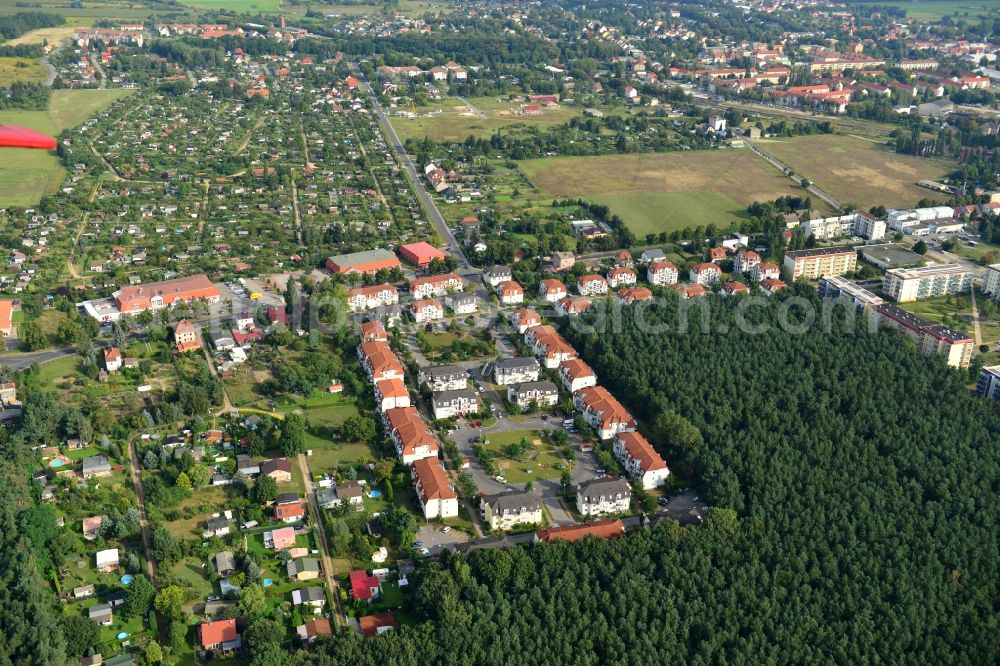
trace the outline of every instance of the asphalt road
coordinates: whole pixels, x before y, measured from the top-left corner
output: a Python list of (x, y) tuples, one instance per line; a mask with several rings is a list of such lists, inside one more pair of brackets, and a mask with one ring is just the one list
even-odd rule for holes
[(422, 176), (406, 152), (372, 88), (356, 63), (351, 63), (351, 67), (363, 90), (371, 98), (378, 122), (389, 143), (391, 149), (408, 174), (418, 197), (441, 238), (445, 240), (451, 253), (456, 257), (462, 270), (473, 272), (477, 271), (467, 260), (461, 246), (448, 226), (436, 204), (423, 184)]
[[(33, 352), (11, 352), (0, 355), (0, 365), (16, 370), (21, 370), (26, 369), (35, 363), (43, 363), (76, 353), (76, 348), (66, 348), (62, 349)], [(8, 349), (10, 349), (10, 341), (8, 341)], [(18, 341), (14, 341), (15, 349)]]

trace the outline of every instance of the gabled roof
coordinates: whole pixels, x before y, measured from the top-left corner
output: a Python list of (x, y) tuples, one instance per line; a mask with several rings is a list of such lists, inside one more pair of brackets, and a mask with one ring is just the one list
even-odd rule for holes
[(202, 647), (206, 649), (216, 645), (236, 640), (238, 636), (235, 619), (228, 619), (205, 623), (201, 624), (201, 637)]
[(550, 542), (561, 540), (573, 542), (589, 536), (604, 539), (616, 538), (624, 535), (625, 531), (624, 525), (621, 520), (605, 520), (585, 524), (556, 527), (551, 527), (537, 532), (536, 537), (539, 541)]

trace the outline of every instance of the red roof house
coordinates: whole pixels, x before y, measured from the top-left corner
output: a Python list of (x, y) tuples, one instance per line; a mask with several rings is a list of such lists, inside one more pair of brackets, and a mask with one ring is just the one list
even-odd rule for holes
[(358, 600), (370, 601), (377, 598), (381, 595), (380, 581), (376, 576), (370, 575), (364, 570), (354, 570), (350, 572), (349, 577), (352, 598)]

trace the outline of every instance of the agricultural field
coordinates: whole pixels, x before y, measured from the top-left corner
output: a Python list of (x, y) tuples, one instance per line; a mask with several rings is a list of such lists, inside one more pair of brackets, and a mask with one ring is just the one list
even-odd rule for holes
[(916, 185), (917, 180), (937, 180), (954, 168), (947, 162), (894, 154), (884, 149), (881, 143), (847, 135), (813, 135), (782, 139), (757, 141), (761, 149), (790, 166), (795, 172), (806, 177), (843, 202), (853, 202), (866, 209), (877, 204), (892, 207), (911, 207), (923, 198), (944, 198)]
[(980, 17), (996, 16), (1000, 9), (1000, 0), (974, 0), (970, 1), (958, 0), (892, 0), (873, 3), (877, 6), (891, 7), (905, 10), (908, 18), (926, 19), (935, 20), (943, 17), (956, 15), (972, 19)]
[(243, 13), (269, 12), (276, 13), (280, 10), (280, 0), (181, 0), (181, 4), (199, 9), (212, 10), (228, 10)]
[(65, 25), (34, 30), (4, 43), (12, 46), (28, 44), (58, 44), (71, 39), (75, 30), (80, 27), (93, 25), (94, 17), (72, 17), (67, 17)]
[(47, 79), (48, 71), (39, 59), (12, 57), (0, 57), (0, 88), (6, 88), (16, 81), (28, 83), (42, 83)]
[[(65, 179), (65, 170), (54, 151), (0, 149), (0, 206), (30, 206), (37, 203), (43, 195), (56, 192)], [(54, 135), (65, 129), (74, 127), (132, 91), (122, 90), (57, 90), (52, 93), (49, 111), (0, 110), (0, 123), (22, 125), (41, 132)]]
[(745, 207), (754, 201), (766, 201), (785, 195), (801, 193), (801, 189), (752, 152), (741, 150), (718, 150), (681, 153), (586, 157), (552, 158), (522, 161), (519, 166), (534, 186), (546, 197), (579, 197), (608, 206), (613, 214), (619, 215), (637, 236), (694, 227), (712, 222), (721, 227), (745, 217)]
[[(27, 11), (38, 11), (65, 16), (69, 26), (80, 25), (92, 25), (94, 20), (102, 18), (113, 19), (128, 19), (145, 18), (156, 10), (129, 1), (99, 0), (76, 3), (70, 3), (63, 0), (33, 0), (28, 7), (17, 0), (0, 0), (0, 15), (7, 15)], [(19, 39), (24, 39), (28, 35), (24, 35)], [(160, 15), (168, 15), (160, 11)]]
[(533, 127), (544, 129), (566, 123), (572, 117), (582, 115), (578, 107), (561, 106), (556, 109), (543, 109), (536, 115), (518, 115), (519, 103), (499, 100), (494, 97), (472, 98), (467, 100), (455, 97), (449, 97), (426, 106), (411, 109), (401, 108), (396, 111), (403, 114), (415, 113), (415, 117), (400, 115), (392, 116), (392, 124), (402, 140), (429, 137), (437, 141), (464, 141), (468, 136), (487, 137), (499, 130), (512, 131)]

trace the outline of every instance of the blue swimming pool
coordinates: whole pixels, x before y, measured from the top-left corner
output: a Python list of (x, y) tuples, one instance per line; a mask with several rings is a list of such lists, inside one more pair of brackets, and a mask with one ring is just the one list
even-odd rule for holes
[(262, 580), (262, 584), (264, 587), (268, 587), (272, 585), (273, 581), (269, 578), (266, 578)]
[(120, 581), (122, 585), (128, 586), (133, 580), (133, 576), (130, 574), (126, 574), (120, 577)]
[(378, 490), (371, 490), (368, 494), (369, 497), (375, 499), (373, 498), (378, 498), (382, 496), (382, 491)]
[(64, 463), (64, 461), (60, 459), (55, 459), (50, 462), (50, 467), (57, 468), (57, 467), (61, 467)]
[(124, 639), (129, 637), (129, 633), (124, 631), (119, 633), (118, 633), (116, 638), (120, 640)]

